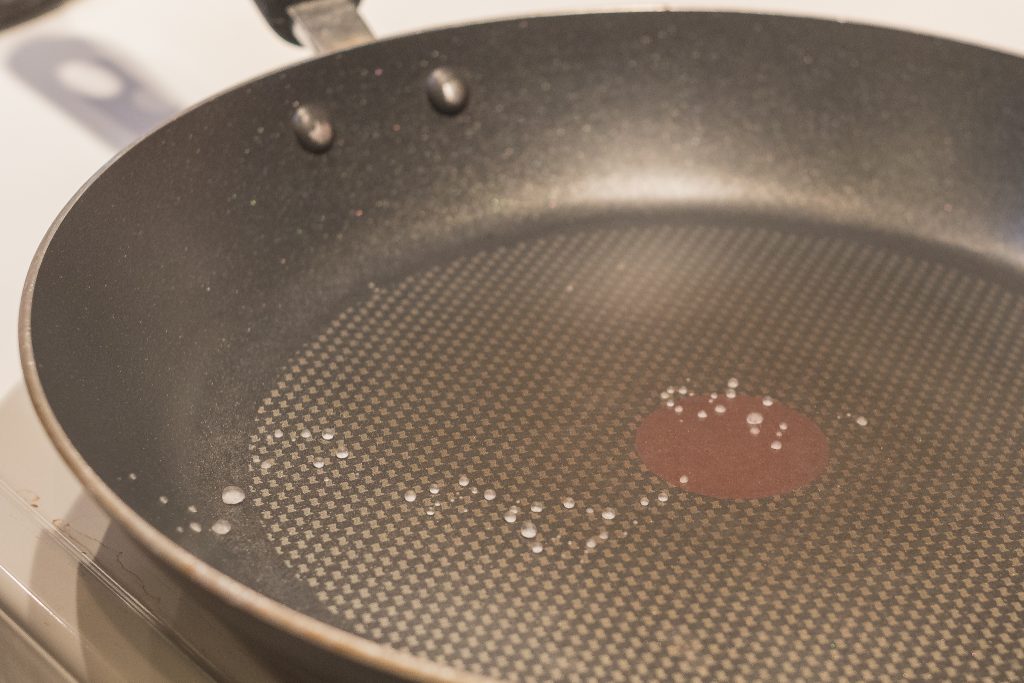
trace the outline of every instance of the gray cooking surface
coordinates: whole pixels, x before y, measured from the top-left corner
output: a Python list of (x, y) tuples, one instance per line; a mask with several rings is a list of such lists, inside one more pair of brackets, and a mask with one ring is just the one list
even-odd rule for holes
[[(251, 441), (253, 502), (299, 589), (313, 591), (342, 628), (400, 649), (483, 674), (515, 680), (886, 678), (978, 680), (1024, 675), (1024, 598), (1022, 594), (1024, 302), (1019, 293), (952, 263), (860, 239), (759, 228), (696, 225), (613, 229), (545, 236), (464, 255), (392, 282), (374, 284), (288, 362), (256, 411)], [(731, 377), (742, 394), (774, 397), (813, 420), (829, 439), (830, 461), (821, 477), (789, 494), (750, 501), (697, 496), (648, 472), (633, 451), (637, 425), (663, 404), (662, 390), (685, 383), (696, 393), (724, 392)]]

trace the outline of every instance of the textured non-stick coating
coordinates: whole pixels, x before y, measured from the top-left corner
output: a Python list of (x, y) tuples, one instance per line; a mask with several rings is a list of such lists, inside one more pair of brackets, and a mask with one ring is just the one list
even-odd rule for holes
[[(509, 678), (670, 676), (794, 678), (819, 675), (1006, 676), (1020, 673), (1020, 533), (1021, 217), (1024, 213), (1024, 68), (1016, 59), (951, 43), (862, 27), (765, 17), (650, 13), (507, 22), (410, 37), (307, 63), (236, 90), (182, 117), (121, 157), (70, 207), (39, 265), (26, 327), (44, 395), (81, 458), (142, 518), (214, 567), (284, 604), (383, 644), (479, 673)], [(817, 421), (834, 449), (826, 475), (790, 496), (741, 504), (678, 494), (646, 511), (636, 501), (661, 489), (629, 452), (636, 421), (681, 374), (709, 392), (734, 375), (752, 392), (772, 393)], [(295, 102), (320, 104), (333, 116), (339, 140), (324, 156), (304, 152), (287, 126)], [(471, 85), (471, 106), (454, 118), (434, 113), (422, 92), (425, 75), (441, 63), (457, 69)], [(497, 512), (511, 500), (541, 498), (544, 551), (535, 555)], [(556, 505), (561, 494), (620, 511), (605, 543), (587, 552), (573, 546), (602, 524)], [(353, 453), (316, 469), (313, 431), (331, 423)], [(430, 518), (422, 510), (432, 482), (457, 495)], [(230, 509), (219, 498), (227, 483), (247, 487), (249, 499)], [(225, 537), (207, 531), (221, 517), (234, 527)], [(340, 672), (325, 654), (318, 670)], [(276, 459), (265, 473), (253, 457)], [(862, 429), (845, 414), (868, 416)]]

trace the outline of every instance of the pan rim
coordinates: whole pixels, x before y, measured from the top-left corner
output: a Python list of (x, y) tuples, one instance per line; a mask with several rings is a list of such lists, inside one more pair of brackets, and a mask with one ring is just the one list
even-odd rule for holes
[[(299, 60), (229, 87), (186, 108), (154, 130), (118, 152), (95, 172), (67, 202), (48, 228), (34, 254), (27, 272), (19, 306), (18, 344), (23, 375), (33, 407), (52, 443), (86, 490), (114, 520), (148, 551), (185, 578), (239, 612), (258, 619), (292, 636), (377, 671), (419, 681), (449, 681), (464, 682), (491, 681), (495, 679), (460, 669), (380, 643), (317, 619), (264, 594), (208, 564), (156, 528), (117, 495), (89, 464), (65, 432), (47, 398), (36, 364), (32, 341), (32, 308), (38, 276), (52, 241), (68, 215), (98, 179), (123, 157), (166, 127), (228, 93), (243, 89), (250, 84), (270, 78), (308, 62), (335, 57), (339, 52)], [(346, 51), (347, 54), (419, 35), (531, 20), (550, 20), (588, 16), (613, 16), (666, 13), (711, 16), (722, 15), (741, 15), (752, 18), (862, 27), (893, 34), (913, 35), (1017, 59), (1023, 57), (1006, 51), (934, 34), (851, 21), (790, 13), (767, 14), (762, 12), (666, 9), (642, 7), (612, 11), (537, 14), (479, 21), (397, 35)]]

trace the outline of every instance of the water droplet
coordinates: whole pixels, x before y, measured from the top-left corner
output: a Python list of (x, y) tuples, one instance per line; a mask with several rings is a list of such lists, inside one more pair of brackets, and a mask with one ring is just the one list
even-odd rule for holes
[(417, 495), (414, 490), (409, 489), (404, 494), (404, 499), (408, 502), (415, 502)]
[(785, 422), (781, 422), (779, 425), (779, 430), (784, 431), (788, 430), (788, 424)]
[(525, 521), (520, 530), (521, 535), (525, 538), (530, 539), (534, 538), (537, 534), (537, 529), (535, 525), (530, 521)]
[(350, 451), (346, 448), (342, 446), (334, 455), (339, 459), (347, 459), (350, 455)]
[(755, 426), (750, 428), (750, 434), (753, 436), (758, 436), (760, 433), (760, 428)]
[(766, 407), (770, 407), (774, 404), (774, 400), (770, 397), (769, 396), (765, 396), (762, 400), (762, 405)]
[(681, 386), (677, 391), (678, 394), (682, 396), (682, 395), (686, 395), (688, 392), (688, 390), (686, 386)]
[(464, 475), (461, 475), (458, 481), (459, 485), (465, 487), (469, 485), (469, 479), (467, 475), (463, 474)]
[(186, 508), (189, 513), (195, 514), (197, 511), (197, 509), (195, 505), (190, 505)]
[(534, 554), (538, 554), (542, 552), (543, 551), (543, 547), (541, 543), (540, 542), (536, 542), (532, 545), (531, 549)]
[(601, 515), (603, 519), (607, 520), (611, 520), (615, 518), (616, 514), (615, 510), (611, 508), (607, 508), (602, 511)]
[(504, 515), (504, 520), (509, 523), (513, 523), (517, 521), (517, 513), (514, 508), (510, 508)]
[(659, 502), (666, 502), (668, 499), (668, 493), (663, 491), (658, 494), (657, 498)]
[(474, 486), (470, 488), (471, 492), (474, 495), (478, 493), (478, 488), (475, 486)]
[(661, 392), (660, 397), (663, 400), (667, 400), (669, 399), (671, 395), (669, 391), (665, 391)]
[(316, 456), (313, 461), (313, 466), (318, 469), (322, 469), (325, 463), (324, 459), (320, 456)]
[(586, 513), (591, 515), (594, 513), (594, 509), (591, 507), (587, 507), (586, 509)]
[(137, 474), (135, 473), (129, 473), (128, 478), (133, 481), (137, 479)]
[(712, 392), (709, 396), (709, 404), (718, 398), (718, 396), (717, 392)]
[(747, 424), (752, 425), (758, 425), (762, 424), (764, 419), (762, 414), (758, 412), (751, 412), (746, 416), (746, 420)]
[(301, 437), (306, 439), (311, 438), (312, 435), (310, 430), (307, 428), (303, 428), (300, 432)]
[(689, 481), (689, 479), (687, 475), (683, 475), (679, 477), (679, 483), (683, 484), (687, 484)]
[(715, 413), (720, 415), (725, 413), (727, 409), (725, 405), (719, 404), (720, 405), (716, 405), (714, 409)]
[(484, 499), (489, 501), (494, 500), (496, 496), (496, 492), (492, 489), (486, 489), (483, 494)]
[(678, 405), (674, 407), (674, 412), (677, 414), (682, 414), (683, 412), (683, 406), (679, 405)]
[(697, 412), (697, 417), (702, 420), (707, 418), (707, 412), (702, 409)]
[(266, 471), (270, 469), (274, 464), (274, 459), (266, 459), (260, 463), (260, 468), (262, 471)]
[(675, 401), (673, 400), (669, 400), (665, 403), (666, 407), (671, 408), (675, 407)]
[(237, 486), (229, 485), (222, 490), (222, 500), (225, 504), (232, 505), (236, 505), (242, 502), (245, 498), (245, 493), (243, 489)]
[(562, 500), (562, 504), (565, 509), (573, 509), (575, 506), (575, 500), (571, 497), (566, 497)]
[(778, 440), (773, 440), (770, 445), (770, 448), (777, 451), (782, 449), (782, 442)]
[(541, 512), (543, 509), (543, 505), (539, 502), (533, 502), (530, 507), (531, 511), (537, 513)]
[(324, 440), (329, 441), (333, 440), (335, 436), (335, 431), (327, 429), (329, 430), (324, 430), (321, 434), (321, 436)]
[(436, 494), (440, 492), (440, 488), (438, 484), (431, 484), (429, 488), (429, 492), (432, 494)]
[(737, 394), (736, 390), (729, 388), (725, 393), (726, 398), (728, 399), (732, 399), (736, 398)]
[(435, 510), (433, 508), (429, 508), (425, 511), (428, 516), (432, 516), (435, 514)]
[(279, 439), (283, 437), (284, 435), (283, 430), (279, 429), (275, 429), (273, 433), (274, 438), (278, 438)]
[(175, 529), (177, 533), (183, 533), (183, 527), (179, 526), (178, 525)]
[(213, 533), (220, 535), (224, 535), (231, 531), (231, 523), (223, 519), (219, 519), (213, 523), (210, 528)]
[(167, 496), (161, 495), (158, 499), (161, 505), (162, 504), (166, 504), (170, 501), (169, 500)]
[(197, 522), (192, 520), (189, 524), (190, 530), (196, 533), (202, 532), (202, 526)]
[(599, 534), (599, 538), (602, 540), (606, 540), (610, 537), (607, 530), (602, 530)]
[(587, 548), (595, 548), (597, 544), (597, 540), (596, 539), (592, 537), (587, 540), (585, 544)]
[(857, 425), (861, 426), (865, 426), (869, 423), (868, 422), (865, 416), (860, 416), (855, 419)]
[(739, 382), (737, 378), (733, 377), (728, 380), (727, 385), (729, 388), (734, 389), (738, 388), (739, 384)]

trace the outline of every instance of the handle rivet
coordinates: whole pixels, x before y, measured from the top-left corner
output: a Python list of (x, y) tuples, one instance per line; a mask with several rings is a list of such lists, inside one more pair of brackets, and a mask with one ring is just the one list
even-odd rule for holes
[(427, 95), (431, 104), (438, 112), (450, 115), (455, 115), (464, 109), (468, 101), (469, 92), (466, 84), (457, 74), (447, 67), (440, 67), (433, 70), (427, 78), (426, 85)]
[(302, 105), (296, 108), (291, 118), (291, 125), (301, 146), (312, 153), (324, 153), (332, 146), (334, 139), (334, 130), (325, 110), (317, 105)]

